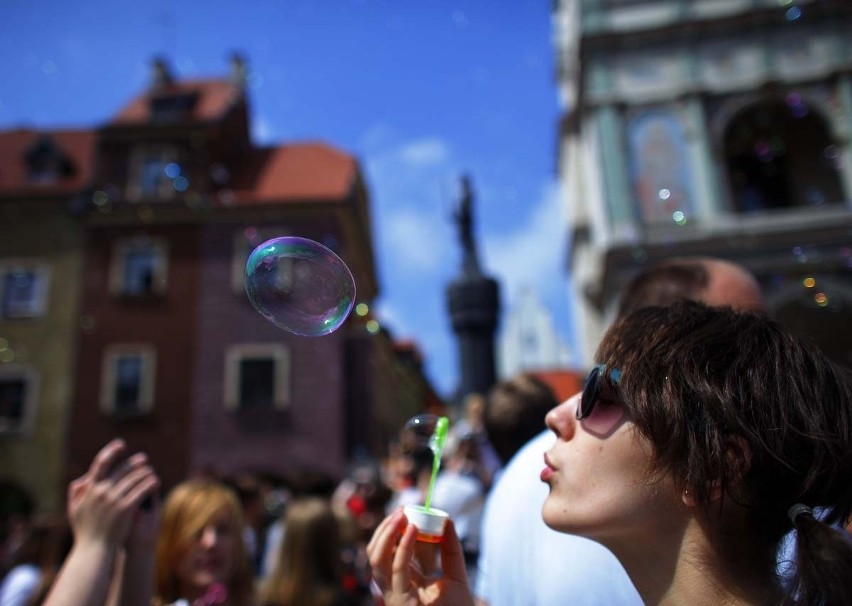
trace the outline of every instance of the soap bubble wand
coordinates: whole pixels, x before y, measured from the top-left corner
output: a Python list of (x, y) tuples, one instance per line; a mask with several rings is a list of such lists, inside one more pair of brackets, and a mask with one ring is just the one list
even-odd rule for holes
[(433, 454), (433, 460), (432, 471), (426, 495), (425, 507), (428, 511), (431, 505), (432, 495), (437, 475), (440, 467), (442, 455), (447, 438), (448, 432), (449, 422), (448, 418), (443, 416), (438, 419), (434, 432), (429, 441), (429, 447)]

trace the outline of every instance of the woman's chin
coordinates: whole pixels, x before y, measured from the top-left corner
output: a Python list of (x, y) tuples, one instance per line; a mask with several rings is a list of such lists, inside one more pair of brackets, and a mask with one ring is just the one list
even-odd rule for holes
[(541, 514), (544, 522), (548, 527), (558, 532), (570, 532), (566, 526), (566, 521), (567, 522), (564, 508), (550, 502), (551, 497), (549, 496), (545, 501), (543, 505)]

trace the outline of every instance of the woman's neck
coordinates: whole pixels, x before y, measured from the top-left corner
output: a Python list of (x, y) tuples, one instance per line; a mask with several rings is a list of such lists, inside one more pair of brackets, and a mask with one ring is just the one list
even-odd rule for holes
[(693, 520), (680, 531), (672, 533), (656, 533), (641, 540), (632, 540), (629, 545), (615, 545), (610, 547), (627, 571), (643, 600), (648, 605), (690, 604), (696, 606), (741, 605), (773, 603), (779, 601), (778, 588), (754, 571), (754, 562), (737, 562), (723, 561), (718, 551), (708, 540), (704, 530)]

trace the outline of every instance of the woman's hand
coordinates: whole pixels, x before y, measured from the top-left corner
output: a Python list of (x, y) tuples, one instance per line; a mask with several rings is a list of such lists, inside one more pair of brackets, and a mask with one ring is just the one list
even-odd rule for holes
[[(146, 497), (155, 493), (160, 483), (153, 470), (147, 463), (147, 457), (143, 454), (134, 454), (125, 461), (118, 463), (126, 445), (121, 440), (113, 440), (97, 454), (87, 472), (68, 486), (68, 515), (76, 541), (102, 544), (111, 547), (122, 547), (127, 540), (142, 502)], [(148, 534), (152, 522), (137, 530), (142, 534)]]
[(386, 606), (474, 606), (474, 601), (468, 584), (462, 548), (451, 520), (447, 521), (443, 539), (440, 544), (443, 576), (438, 578), (424, 577), (413, 562), (417, 531), (413, 525), (408, 525), (401, 508), (381, 522), (366, 548), (375, 581), (382, 591)]

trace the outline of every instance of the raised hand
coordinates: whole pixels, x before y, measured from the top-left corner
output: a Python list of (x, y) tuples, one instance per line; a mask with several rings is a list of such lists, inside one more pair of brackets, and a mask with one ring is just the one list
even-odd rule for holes
[(128, 538), (141, 503), (146, 497), (155, 493), (160, 483), (153, 470), (147, 463), (147, 457), (143, 454), (136, 454), (119, 463), (120, 458), (126, 448), (122, 440), (113, 440), (97, 454), (86, 474), (70, 483), (68, 494), (68, 516), (77, 541), (93, 541), (102, 542), (110, 546), (123, 546)]
[(413, 561), (417, 531), (413, 525), (408, 525), (402, 510), (398, 510), (385, 519), (377, 528), (367, 547), (367, 551), (375, 582), (381, 588), (386, 606), (474, 606), (474, 600), (468, 584), (461, 544), (456, 534), (452, 521), (448, 519), (441, 547), (443, 576), (436, 578), (422, 576)]

